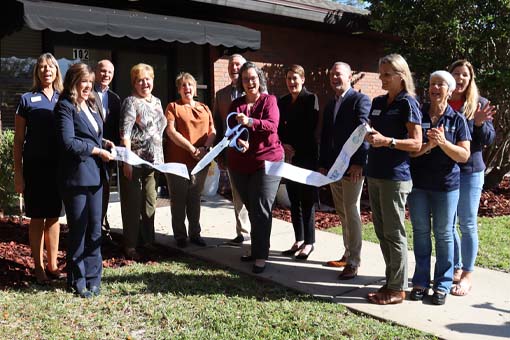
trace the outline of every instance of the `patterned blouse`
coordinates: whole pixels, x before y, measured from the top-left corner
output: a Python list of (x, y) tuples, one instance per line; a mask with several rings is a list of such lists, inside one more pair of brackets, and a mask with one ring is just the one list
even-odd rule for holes
[(121, 108), (120, 121), (120, 134), (121, 138), (130, 138), (131, 142), (131, 151), (143, 159), (154, 164), (159, 164), (163, 163), (163, 157), (162, 136), (167, 124), (167, 121), (163, 111), (160, 99), (154, 96), (152, 96), (150, 101), (136, 96), (129, 96), (124, 100)]

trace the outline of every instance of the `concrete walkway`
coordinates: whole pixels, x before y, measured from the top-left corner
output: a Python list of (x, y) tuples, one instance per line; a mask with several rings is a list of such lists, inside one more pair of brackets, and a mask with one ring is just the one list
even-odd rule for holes
[[(367, 303), (365, 298), (367, 293), (383, 285), (384, 263), (378, 244), (363, 241), (362, 256), (362, 264), (357, 278), (347, 281), (336, 280), (339, 270), (322, 266), (326, 261), (340, 258), (343, 252), (343, 245), (341, 236), (317, 230), (315, 249), (306, 262), (298, 262), (288, 257), (280, 257), (280, 252), (289, 248), (294, 240), (292, 224), (274, 218), (271, 238), (271, 248), (269, 261), (265, 271), (261, 276), (284, 286), (322, 298), (326, 298), (344, 305), (350, 309), (368, 314), (378, 318), (391, 321), (448, 339), (510, 339), (510, 274), (480, 268), (476, 268), (473, 289), (467, 297), (448, 296), (445, 306), (434, 306), (428, 301), (418, 302), (406, 300), (403, 304), (398, 305), (380, 306)], [(219, 196), (205, 198), (202, 204), (201, 217), (202, 235), (209, 245), (203, 248), (190, 245), (183, 251), (206, 261), (215, 262), (251, 275), (251, 264), (238, 261), (244, 249), (225, 245), (225, 241), (235, 237), (235, 224), (233, 208), (230, 202)], [(156, 213), (156, 223), (157, 243), (172, 247), (176, 246), (172, 235), (170, 207), (160, 207)], [(122, 232), (122, 224), (119, 203), (111, 203), (108, 213), (109, 221), (114, 232)], [(409, 278), (414, 270), (414, 254), (409, 252)]]

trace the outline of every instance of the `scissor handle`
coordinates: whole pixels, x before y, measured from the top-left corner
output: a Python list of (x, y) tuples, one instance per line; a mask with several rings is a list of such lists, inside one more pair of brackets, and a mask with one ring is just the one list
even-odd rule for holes
[(238, 146), (237, 141), (241, 136), (241, 135), (245, 133), (246, 135), (246, 139), (242, 138), (242, 140), (249, 141), (249, 133), (248, 129), (243, 127), (243, 128), (238, 129), (233, 136), (233, 137), (230, 141), (229, 146), (235, 148), (239, 151), (243, 151), (243, 147)]
[(241, 125), (237, 123), (237, 119), (235, 122), (236, 122), (236, 126), (235, 124), (231, 129), (229, 122), (231, 117), (233, 116), (237, 116), (238, 113), (236, 112), (232, 112), (228, 114), (226, 120), (226, 131), (225, 135), (228, 136), (233, 133), (233, 131), (237, 129), (237, 128)]

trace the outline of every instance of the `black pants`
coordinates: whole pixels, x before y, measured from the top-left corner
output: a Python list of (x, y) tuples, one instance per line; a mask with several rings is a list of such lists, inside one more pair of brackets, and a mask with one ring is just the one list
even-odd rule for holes
[(248, 211), (249, 218), (251, 225), (251, 246), (252, 244), (251, 255), (256, 259), (267, 259), (269, 254), (271, 229), (272, 225), (272, 208), (280, 181), (280, 177), (266, 175), (264, 168), (250, 174), (241, 174), (230, 170), (231, 179)]
[(291, 217), (296, 241), (303, 241), (304, 239), (305, 244), (313, 244), (315, 241), (315, 204), (317, 196), (317, 188), (315, 187), (291, 181), (287, 181), (286, 186), (289, 199), (291, 203)]

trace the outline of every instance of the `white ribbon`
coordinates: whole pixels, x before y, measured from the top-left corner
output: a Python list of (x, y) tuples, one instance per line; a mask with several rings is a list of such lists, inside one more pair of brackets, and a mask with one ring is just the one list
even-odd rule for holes
[(291, 180), (297, 182), (318, 187), (323, 186), (341, 179), (347, 169), (351, 157), (356, 152), (363, 142), (364, 138), (367, 133), (371, 132), (371, 128), (366, 124), (361, 124), (353, 132), (342, 148), (333, 165), (326, 176), (318, 172), (305, 169), (283, 162), (277, 162), (265, 161), (265, 170), (266, 174), (276, 176), (283, 177)]
[(155, 165), (142, 159), (130, 150), (129, 150), (124, 147), (117, 146), (112, 150), (112, 154), (115, 158), (115, 160), (124, 162), (133, 166), (145, 165), (157, 170), (163, 173), (170, 173), (184, 178), (189, 179), (188, 169), (185, 164), (179, 163), (167, 163)]

